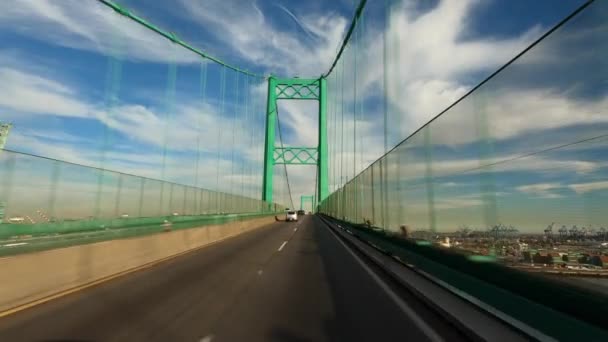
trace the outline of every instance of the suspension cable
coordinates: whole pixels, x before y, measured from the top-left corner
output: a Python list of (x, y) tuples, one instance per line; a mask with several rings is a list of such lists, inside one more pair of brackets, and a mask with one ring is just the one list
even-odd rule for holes
[(327, 77), (333, 70), (336, 66), (349, 41), (362, 13), (367, 2), (367, 0), (361, 0), (356, 10), (352, 20), (348, 31), (344, 39), (340, 49), (332, 64), (330, 68), (322, 77)]
[(269, 76), (257, 74), (231, 65), (215, 57), (211, 56), (196, 48), (195, 48), (186, 42), (177, 37), (175, 33), (165, 31), (146, 20), (130, 12), (126, 7), (111, 0), (96, 0), (100, 3), (112, 9), (119, 14), (137, 23), (162, 36), (174, 43), (181, 46), (205, 59), (207, 59), (240, 73), (255, 77), (267, 79)]

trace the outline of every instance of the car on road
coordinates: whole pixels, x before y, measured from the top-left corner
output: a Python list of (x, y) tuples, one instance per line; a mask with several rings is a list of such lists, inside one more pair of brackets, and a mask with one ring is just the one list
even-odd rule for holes
[(298, 210), (297, 213), (298, 216), (303, 216), (307, 213), (303, 210)]
[(296, 212), (294, 211), (288, 211), (286, 215), (286, 221), (289, 222), (293, 222), (298, 221), (298, 216)]

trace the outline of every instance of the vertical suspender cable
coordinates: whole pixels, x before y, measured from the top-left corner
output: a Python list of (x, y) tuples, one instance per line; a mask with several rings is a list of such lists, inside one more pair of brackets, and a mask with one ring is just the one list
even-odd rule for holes
[[(217, 213), (221, 212), (221, 206), (222, 202), (220, 190), (220, 185), (219, 181), (220, 177), (220, 168), (221, 150), (222, 146), (221, 141), (222, 137), (221, 132), (221, 127), (217, 129), (217, 137), (216, 141), (217, 145), (216, 173), (216, 211)], [(224, 103), (225, 99), (226, 68), (223, 65), (221, 69), (220, 82), (220, 116), (223, 121), (225, 113), (224, 111), (225, 107)]]
[[(286, 188), (290, 206), (290, 208), (294, 208), (292, 195), (287, 172), (287, 166), (284, 162), (283, 167), (285, 176)], [(277, 109), (277, 121), (279, 137), (281, 148), (284, 149), (284, 147), (281, 128), (280, 120), (280, 116), (278, 110), (278, 106)]]
[[(383, 108), (384, 112), (383, 121), (384, 153), (388, 153), (388, 123), (389, 101), (388, 73), (389, 69), (388, 60), (388, 38), (390, 26), (390, 9), (392, 0), (385, 0), (384, 4), (385, 6), (385, 10), (383, 40), (383, 98), (384, 104)], [(385, 191), (384, 182), (385, 175), (382, 162), (380, 162), (380, 189), (381, 199), (380, 203), (381, 221), (381, 225), (384, 229), (386, 223), (385, 208)]]
[(249, 178), (250, 162), (247, 152), (248, 147), (253, 146), (252, 142), (254, 127), (251, 123), (249, 108), (250, 108), (250, 78), (248, 75), (245, 79), (245, 119), (242, 124), (243, 132), (249, 131), (249, 133), (244, 136), (249, 136), (250, 141), (248, 146), (247, 139), (242, 139), (243, 145), (241, 151), (242, 164), (241, 177), (241, 195), (245, 197), (250, 197), (248, 191), (245, 187), (245, 174), (247, 174), (247, 178)]
[[(368, 48), (366, 45), (369, 41), (367, 36), (366, 27), (366, 21), (365, 16), (363, 13), (360, 18), (359, 31), (359, 35), (360, 43), (363, 47), (363, 57), (362, 63), (364, 68), (366, 68), (368, 63), (367, 54)], [(358, 194), (360, 201), (359, 207), (361, 211), (359, 215), (362, 221), (364, 221), (365, 211), (366, 206), (365, 203), (365, 186), (364, 177), (359, 173), (358, 182)], [(364, 155), (363, 150), (364, 146), (363, 141), (363, 135), (359, 140), (359, 163), (358, 167), (360, 171), (364, 169), (364, 163), (363, 159)], [(361, 121), (365, 122), (365, 118), (364, 107), (365, 96), (364, 95), (359, 104), (359, 111), (358, 111)]]
[(341, 69), (340, 67), (341, 73), (341, 122), (340, 124), (341, 128), (341, 132), (340, 136), (341, 136), (340, 152), (341, 156), (340, 167), (340, 188), (344, 183), (343, 171), (344, 163), (344, 72), (345, 74), (344, 67), (344, 58), (341, 61)]
[[(202, 127), (202, 116), (204, 115), (203, 111), (205, 110), (206, 102), (206, 96), (207, 74), (208, 63), (202, 62), (200, 65), (199, 94), (201, 98), (201, 112), (197, 116), (197, 148), (196, 163), (195, 186), (198, 191), (202, 193), (200, 186), (200, 165), (201, 149)], [(202, 210), (202, 196), (197, 196), (198, 200), (197, 213), (200, 214)]]
[[(113, 34), (113, 50), (108, 54), (105, 87), (105, 115), (107, 120), (109, 120), (118, 102), (117, 98), (120, 90), (122, 75), (122, 61), (118, 56), (118, 45), (116, 42), (116, 38)], [(100, 159), (98, 173), (98, 177), (94, 217), (99, 218), (101, 214), (103, 188), (107, 157), (107, 151), (110, 145), (110, 134), (108, 125), (104, 125), (102, 143), (100, 147)], [(57, 178), (60, 176), (57, 173)]]
[[(167, 70), (167, 82), (165, 96), (165, 110), (164, 121), (163, 140), (161, 166), (161, 173), (160, 177), (162, 182), (160, 193), (160, 201), (159, 214), (161, 215), (168, 214), (164, 207), (164, 190), (167, 180), (166, 173), (167, 151), (167, 146), (169, 139), (170, 121), (171, 113), (173, 110), (175, 95), (175, 87), (177, 70), (175, 62), (172, 60), (169, 64)], [(170, 211), (173, 208), (169, 208)]]
[(357, 127), (358, 113), (357, 109), (358, 99), (357, 93), (358, 71), (359, 36), (360, 29), (360, 25), (355, 26), (354, 47), (354, 74), (353, 91), (354, 95), (353, 102), (353, 175), (351, 188), (353, 208), (352, 218), (357, 222), (358, 204), (358, 184), (355, 178), (357, 173)]
[[(231, 161), (230, 184), (230, 188), (229, 193), (234, 196), (234, 187), (233, 189), (235, 174), (235, 163), (234, 159), (235, 155), (235, 140), (236, 134), (235, 134), (237, 118), (237, 113), (240, 109), (239, 100), (239, 75), (240, 74), (236, 73), (235, 89), (236, 93), (233, 104), (233, 112), (231, 126), (231, 134), (232, 138), (231, 147)], [(234, 208), (235, 203), (230, 203), (230, 207), (234, 213), (235, 206)], [(232, 198), (232, 202), (234, 202), (234, 198)]]

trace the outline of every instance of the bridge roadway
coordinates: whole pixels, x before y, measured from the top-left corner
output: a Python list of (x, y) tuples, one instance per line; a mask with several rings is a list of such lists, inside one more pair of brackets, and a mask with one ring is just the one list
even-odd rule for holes
[(0, 319), (0, 341), (288, 341), (424, 341), (433, 340), (458, 341), (466, 338), (412, 295), (401, 289), (350, 250), (317, 217), (306, 216), (296, 223), (278, 222), (142, 270)]

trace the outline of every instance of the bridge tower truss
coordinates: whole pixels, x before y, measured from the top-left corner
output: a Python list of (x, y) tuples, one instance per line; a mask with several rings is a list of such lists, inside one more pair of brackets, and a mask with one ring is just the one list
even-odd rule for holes
[[(268, 93), (267, 102), (264, 168), (262, 200), (272, 203), (273, 189), (273, 167), (278, 164), (297, 165), (317, 165), (318, 185), (317, 191), (319, 203), (329, 195), (328, 151), (326, 105), (327, 98), (326, 79), (322, 77), (318, 79), (285, 78), (268, 77)], [(277, 103), (279, 99), (292, 100), (318, 100), (318, 142), (316, 147), (287, 147), (275, 146), (275, 126), (277, 119)]]

